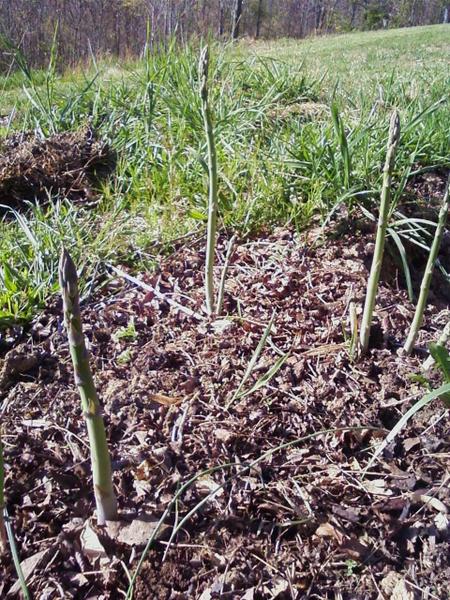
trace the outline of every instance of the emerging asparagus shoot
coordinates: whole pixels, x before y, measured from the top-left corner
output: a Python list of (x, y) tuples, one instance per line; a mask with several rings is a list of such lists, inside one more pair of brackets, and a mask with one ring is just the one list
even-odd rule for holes
[(448, 213), (450, 206), (449, 192), (450, 178), (449, 176), (443, 201), (440, 210), (437, 224), (433, 241), (421, 284), (419, 297), (413, 321), (406, 341), (404, 347), (405, 354), (411, 354), (423, 321), (423, 317), (426, 306), (430, 288), (431, 280), (441, 244), (447, 221)]
[(391, 182), (396, 150), (400, 136), (400, 121), (398, 112), (395, 110), (391, 117), (386, 159), (383, 172), (383, 181), (377, 233), (374, 254), (370, 272), (361, 326), (360, 337), (360, 351), (363, 356), (367, 352), (369, 345), (370, 332), (378, 287), (384, 252), (386, 235), (391, 201)]
[(209, 185), (208, 212), (207, 239), (206, 255), (205, 278), (205, 295), (207, 312), (211, 316), (215, 311), (214, 286), (214, 266), (218, 211), (218, 183), (217, 160), (215, 141), (208, 95), (209, 50), (206, 45), (201, 51), (199, 61), (199, 74), (201, 107), (207, 141)]
[(83, 333), (79, 302), (78, 281), (76, 268), (68, 252), (64, 248), (61, 254), (59, 266), (59, 280), (63, 302), (64, 320), (67, 331), (70, 351), (74, 369), (75, 380), (81, 399), (83, 414), (86, 419), (90, 448), (93, 477), (94, 491), (97, 509), (97, 519), (99, 524), (103, 524), (108, 520), (113, 520), (117, 518), (117, 503), (112, 482), (111, 465), (101, 408), (96, 391), (89, 363), (89, 357)]

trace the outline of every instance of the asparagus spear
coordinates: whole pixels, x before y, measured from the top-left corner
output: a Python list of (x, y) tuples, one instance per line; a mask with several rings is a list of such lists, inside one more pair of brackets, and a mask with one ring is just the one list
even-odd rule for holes
[(97, 508), (97, 519), (99, 524), (104, 524), (106, 520), (114, 520), (117, 516), (117, 502), (113, 488), (111, 466), (103, 418), (89, 363), (89, 357), (83, 333), (79, 302), (78, 283), (76, 268), (67, 250), (63, 249), (61, 254), (59, 266), (59, 279), (63, 304), (65, 326), (67, 330), (70, 352), (73, 364), (76, 384), (80, 394), (83, 413), (87, 426), (90, 448), (95, 500)]
[(360, 334), (360, 349), (362, 356), (368, 351), (370, 333), (378, 286), (384, 252), (387, 225), (389, 216), (391, 196), (391, 181), (394, 164), (395, 154), (400, 136), (400, 120), (398, 112), (395, 110), (391, 117), (386, 159), (383, 172), (383, 182), (379, 217), (375, 248), (369, 278)]
[(215, 310), (213, 269), (214, 265), (218, 212), (218, 185), (217, 158), (214, 134), (208, 95), (209, 50), (206, 45), (201, 51), (199, 61), (199, 76), (200, 86), (199, 90), (201, 103), (201, 107), (207, 141), (208, 157), (209, 187), (208, 214), (207, 237), (205, 277), (205, 295), (207, 311), (209, 315), (213, 314)]
[(406, 354), (411, 354), (423, 321), (423, 317), (426, 306), (430, 288), (431, 281), (435, 265), (438, 255), (447, 221), (448, 213), (450, 206), (449, 190), (450, 182), (450, 177), (449, 177), (443, 201), (440, 210), (434, 238), (430, 251), (427, 263), (421, 284), (419, 297), (413, 321), (410, 329), (409, 334), (404, 346), (404, 350)]

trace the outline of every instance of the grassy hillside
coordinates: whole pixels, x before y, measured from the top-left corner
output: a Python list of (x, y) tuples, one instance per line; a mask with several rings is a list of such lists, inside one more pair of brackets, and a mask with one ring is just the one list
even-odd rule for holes
[[(300, 42), (286, 41), (251, 44), (215, 49), (213, 95), (220, 170), (220, 193), (222, 225), (243, 231), (256, 230), (279, 222), (306, 228), (315, 214), (324, 220), (344, 203), (351, 210), (362, 204), (370, 213), (376, 209), (389, 117), (394, 106), (400, 110), (403, 132), (396, 176), (396, 201), (404, 194), (408, 181), (422, 170), (450, 165), (448, 90), (449, 30), (446, 25), (413, 29), (353, 34)], [(205, 144), (197, 94), (197, 49), (171, 49), (126, 65), (107, 61), (60, 75), (51, 66), (47, 72), (30, 73), (25, 69), (0, 80), (2, 114), (15, 116), (4, 120), (1, 136), (9, 136), (13, 131), (34, 130), (45, 136), (78, 129), (91, 122), (100, 138), (114, 149), (117, 159), (114, 175), (101, 184), (95, 209), (78, 204), (56, 194), (46, 206), (31, 204), (28, 211), (3, 209), (4, 218), (0, 226), (0, 323), (28, 319), (56, 286), (56, 261), (61, 240), (70, 246), (88, 284), (94, 281), (105, 262), (133, 264), (138, 269), (151, 268), (154, 253), (175, 238), (204, 229), (206, 198)]]

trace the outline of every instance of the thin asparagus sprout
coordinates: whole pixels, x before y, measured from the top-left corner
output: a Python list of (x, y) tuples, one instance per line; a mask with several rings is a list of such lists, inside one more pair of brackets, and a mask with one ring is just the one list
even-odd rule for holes
[[(437, 342), (436, 341), (436, 346), (441, 347), (445, 347), (450, 339), (450, 320), (445, 326)], [(423, 370), (426, 371), (432, 368), (435, 362), (434, 357), (430, 354), (423, 364), (422, 367)]]
[(234, 246), (236, 239), (236, 235), (233, 235), (230, 239), (228, 245), (227, 251), (224, 264), (222, 269), (222, 273), (218, 292), (217, 299), (217, 309), (216, 309), (218, 316), (221, 313), (224, 299), (225, 291), (225, 285), (229, 267)]
[(421, 283), (420, 292), (413, 321), (406, 341), (404, 347), (405, 354), (411, 354), (413, 349), (420, 329), (422, 325), (424, 312), (427, 304), (431, 281), (446, 225), (450, 206), (449, 190), (450, 182), (450, 177), (449, 177), (444, 197), (439, 214), (433, 242), (430, 251), (423, 278)]
[(63, 248), (59, 265), (59, 280), (62, 294), (65, 326), (67, 330), (70, 352), (73, 364), (76, 384), (80, 393), (82, 407), (87, 426), (90, 448), (93, 477), (94, 491), (97, 509), (97, 519), (99, 524), (104, 524), (106, 520), (113, 520), (117, 518), (117, 503), (112, 482), (111, 465), (101, 408), (96, 391), (89, 363), (89, 355), (87, 350), (83, 333), (79, 302), (78, 281), (76, 268), (68, 252)]
[(400, 120), (398, 112), (394, 111), (391, 117), (386, 159), (383, 172), (383, 181), (378, 225), (375, 248), (368, 284), (361, 326), (360, 339), (360, 351), (363, 356), (368, 350), (371, 326), (377, 293), (385, 245), (386, 233), (390, 208), (391, 194), (391, 182), (394, 165), (396, 148), (398, 144), (400, 136)]
[(0, 553), (5, 552), (7, 545), (7, 535), (5, 526), (4, 515), (4, 510), (5, 506), (4, 499), (4, 470), (3, 447), (1, 437), (0, 438)]
[(218, 214), (218, 183), (217, 158), (213, 126), (209, 102), (208, 85), (209, 59), (209, 51), (206, 45), (201, 51), (199, 61), (199, 74), (201, 107), (207, 141), (208, 159), (209, 187), (208, 212), (207, 239), (206, 255), (205, 278), (205, 291), (206, 307), (209, 315), (213, 314), (215, 310), (214, 287), (214, 272), (213, 274), (216, 243), (217, 222)]

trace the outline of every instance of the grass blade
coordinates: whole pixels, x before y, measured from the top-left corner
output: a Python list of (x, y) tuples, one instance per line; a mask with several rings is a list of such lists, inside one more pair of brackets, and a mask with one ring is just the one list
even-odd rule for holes
[(22, 569), (17, 547), (13, 529), (10, 521), (5, 509), (4, 513), (6, 518), (6, 528), (7, 534), (12, 556), (15, 569), (19, 580), (22, 593), (25, 600), (31, 600), (31, 596), (28, 589), (24, 575)]
[(272, 316), (252, 356), (242, 379), (239, 385), (232, 398), (226, 406), (226, 409), (238, 398), (242, 389), (249, 378), (250, 377), (255, 365), (257, 362), (266, 343), (267, 339), (270, 334), (275, 318), (275, 312), (273, 312)]
[(445, 402), (445, 396), (450, 393), (450, 383), (447, 383), (427, 394), (420, 400), (413, 405), (400, 419), (377, 449), (371, 458), (365, 470), (365, 473), (369, 469), (384, 450), (396, 437), (414, 415), (420, 410), (437, 398), (444, 398)]

